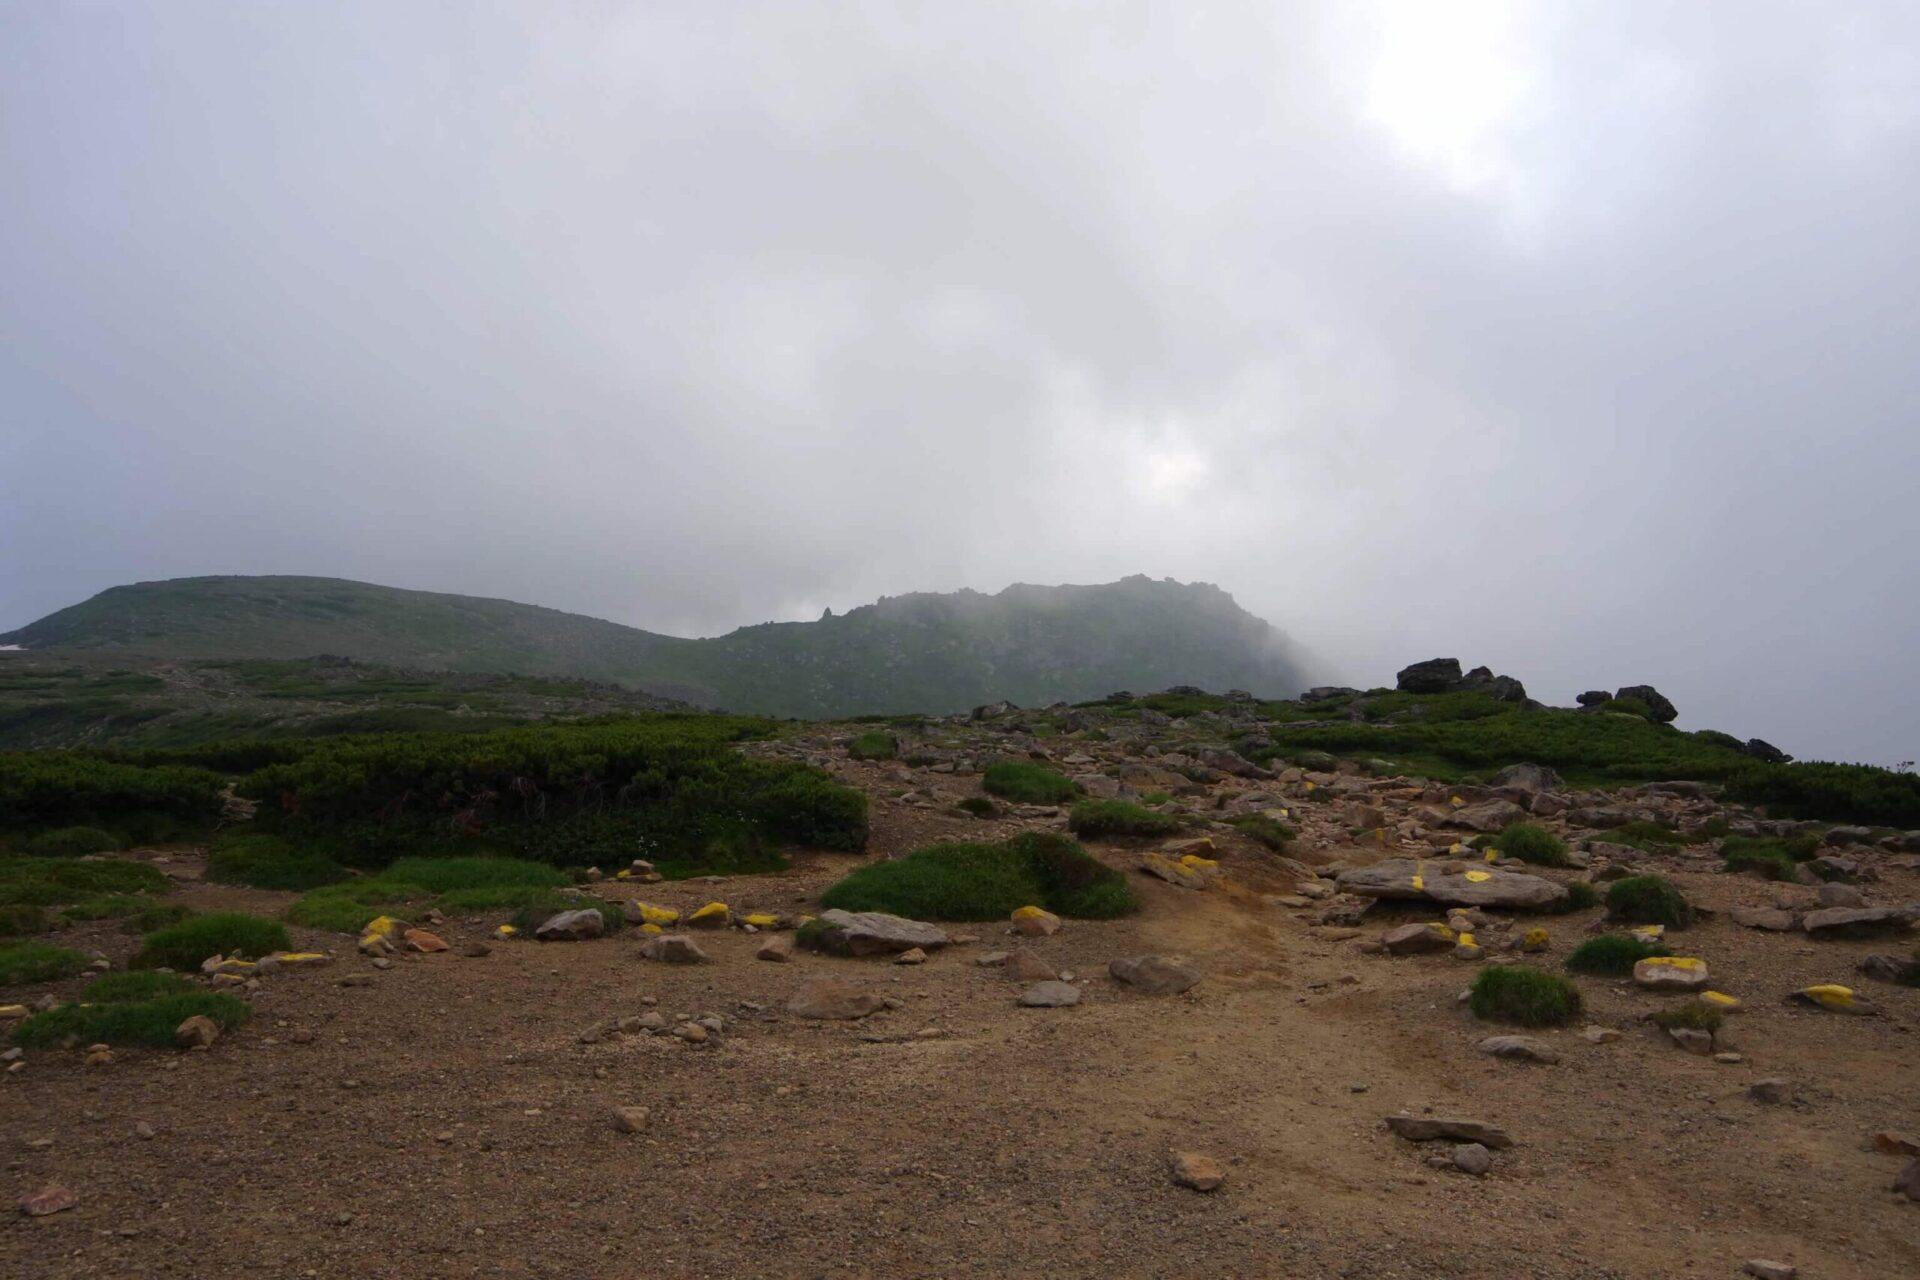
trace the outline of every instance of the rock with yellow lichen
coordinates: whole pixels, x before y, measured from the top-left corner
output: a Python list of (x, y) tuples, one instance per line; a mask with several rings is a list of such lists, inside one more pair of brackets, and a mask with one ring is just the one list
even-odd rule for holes
[(1035, 937), (1051, 936), (1060, 930), (1062, 923), (1060, 916), (1034, 905), (1027, 905), (1016, 909), (1011, 916), (1014, 931), (1022, 936)]
[(1853, 989), (1837, 984), (1818, 984), (1793, 992), (1790, 998), (1795, 1001), (1829, 1011), (1864, 1016), (1876, 1016), (1880, 1011), (1872, 1002), (1858, 995)]
[(1709, 980), (1708, 970), (1704, 961), (1691, 957), (1661, 956), (1639, 960), (1634, 966), (1632, 975), (1635, 984), (1647, 990), (1684, 991), (1697, 991), (1705, 989)]
[(727, 927), (731, 922), (731, 916), (728, 906), (722, 902), (714, 901), (703, 905), (688, 916), (685, 923), (687, 927), (699, 929), (718, 929)]

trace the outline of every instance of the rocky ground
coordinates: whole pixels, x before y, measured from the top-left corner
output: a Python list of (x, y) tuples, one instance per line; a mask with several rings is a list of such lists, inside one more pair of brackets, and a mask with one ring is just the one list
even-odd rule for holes
[[(767, 936), (732, 928), (695, 934), (706, 964), (644, 961), (638, 930), (580, 944), (498, 940), (487, 916), (434, 925), (451, 949), (375, 964), (339, 935), (294, 931), (334, 962), (259, 978), (253, 1022), (202, 1051), (124, 1050), (90, 1068), (79, 1051), (25, 1054), (0, 1081), (0, 1165), (12, 1195), (66, 1187), (74, 1208), (0, 1223), (0, 1276), (973, 1276), (1716, 1277), (1771, 1259), (1813, 1280), (1920, 1276), (1920, 1204), (1891, 1188), (1909, 1159), (1895, 1134), (1920, 1137), (1920, 990), (1860, 976), (1867, 955), (1911, 953), (1910, 924), (1888, 922), (1886, 938), (1826, 938), (1795, 927), (1827, 897), (1895, 907), (1920, 899), (1920, 862), (1900, 838), (1838, 832), (1839, 889), (1722, 875), (1712, 842), (1652, 855), (1604, 839), (1622, 809), (1684, 830), (1717, 815), (1763, 827), (1691, 786), (1584, 793), (1522, 771), (1504, 788), (1451, 788), (1349, 771), (1268, 770), (1130, 740), (1035, 740), (1005, 716), (905, 735), (906, 762), (856, 763), (829, 729), (755, 748), (816, 759), (874, 797), (873, 859), (895, 857), (932, 840), (1062, 829), (1063, 811), (1018, 806), (981, 820), (956, 810), (989, 753), (1042, 754), (1100, 794), (1173, 793), (1221, 866), (1195, 889), (1140, 873), (1141, 914), (1028, 938), (1004, 923), (961, 927), (921, 965), (796, 953), (782, 964), (755, 958)], [(1458, 999), (1477, 971), (1496, 962), (1558, 967), (1605, 913), (1483, 909), (1470, 921), (1479, 953), (1382, 954), (1380, 939), (1397, 925), (1445, 919), (1440, 903), (1381, 901), (1345, 890), (1398, 883), (1401, 872), (1366, 874), (1399, 858), (1426, 884), (1604, 880), (1620, 866), (1660, 871), (1710, 914), (1678, 938), (1743, 1005), (1705, 1055), (1683, 1050), (1644, 1018), (1679, 999), (1620, 980), (1580, 978), (1587, 1014), (1574, 1028), (1528, 1032), (1556, 1062), (1498, 1059), (1481, 1042), (1517, 1029), (1478, 1022)], [(718, 898), (734, 911), (799, 915), (861, 858), (803, 854), (783, 875), (652, 885), (606, 879), (593, 891), (688, 910)], [(1584, 867), (1546, 871), (1495, 867), (1456, 844), (1519, 813), (1570, 838)], [(202, 884), (195, 851), (125, 854), (163, 860), (186, 904), (275, 913), (290, 895)], [(1180, 994), (1146, 994), (1109, 976), (1110, 961), (1147, 954), (1175, 958), (1202, 976)], [(847, 981), (879, 1011), (846, 1021), (799, 1017), (789, 1002), (822, 977)], [(1455, 1141), (1415, 1142), (1389, 1129), (1393, 1114), (1491, 1125), (1485, 1162)], [(1280, 808), (1302, 834), (1284, 857), (1211, 820)], [(1857, 1017), (1787, 1000), (1796, 988), (1850, 985), (1878, 1011)], [(106, 924), (57, 939), (125, 963), (134, 939)], [(1080, 992), (1072, 1008), (1022, 1008), (1017, 999), (1050, 971)], [(1131, 874), (1155, 844), (1108, 840), (1089, 847)], [(1536, 926), (1549, 933), (1544, 953), (1506, 949)], [(72, 995), (80, 979), (0, 999)]]

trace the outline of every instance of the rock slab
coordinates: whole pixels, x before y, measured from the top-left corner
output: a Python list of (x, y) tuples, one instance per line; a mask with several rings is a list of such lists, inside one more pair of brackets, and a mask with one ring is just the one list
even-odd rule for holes
[(1149, 954), (1110, 961), (1109, 973), (1115, 980), (1148, 994), (1161, 995), (1179, 994), (1189, 990), (1201, 980), (1202, 973), (1192, 966), (1157, 955)]
[(1386, 1116), (1384, 1121), (1395, 1134), (1413, 1141), (1427, 1141), (1439, 1139), (1452, 1139), (1464, 1143), (1476, 1143), (1493, 1150), (1507, 1149), (1513, 1145), (1513, 1141), (1505, 1131), (1494, 1125), (1468, 1119), (1437, 1117), (1420, 1117), (1399, 1114)]

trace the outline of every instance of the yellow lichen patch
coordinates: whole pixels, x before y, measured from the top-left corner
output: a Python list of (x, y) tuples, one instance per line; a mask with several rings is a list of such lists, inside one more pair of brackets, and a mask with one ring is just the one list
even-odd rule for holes
[(653, 923), (644, 923), (639, 928), (639, 932), (655, 935), (664, 934), (664, 930), (661, 925)]
[(1709, 990), (1700, 993), (1700, 1000), (1704, 1003), (1717, 1008), (1730, 1011), (1740, 1008), (1742, 1003), (1738, 998), (1718, 991)]
[(210, 981), (215, 987), (243, 986), (246, 980), (235, 973), (219, 972), (212, 975)]
[(1545, 947), (1550, 941), (1547, 929), (1536, 927), (1527, 931), (1522, 940), (1522, 946), (1530, 948), (1538, 948)]
[(1464, 873), (1464, 878), (1470, 882), (1477, 883), (1486, 882), (1492, 878), (1491, 873), (1480, 870), (1469, 870)]
[(661, 925), (672, 924), (680, 921), (680, 912), (675, 909), (658, 906), (643, 902), (635, 902), (643, 923)]
[(1424, 876), (1416, 874), (1411, 877), (1411, 885), (1415, 890), (1425, 890)]
[(1660, 956), (1647, 958), (1639, 963), (1652, 967), (1670, 967), (1688, 971), (1704, 968), (1704, 961), (1691, 957)]
[(1825, 1007), (1841, 1010), (1849, 1009), (1854, 1001), (1854, 993), (1852, 989), (1838, 984), (1821, 984), (1805, 988), (1801, 994)]
[(729, 907), (723, 902), (714, 901), (701, 906), (688, 917), (688, 924), (693, 925), (712, 925), (725, 923), (729, 916)]
[(1652, 924), (1634, 928), (1630, 931), (1631, 935), (1644, 941), (1652, 942), (1661, 940), (1664, 936), (1665, 926), (1657, 924)]
[(26, 1017), (28, 1013), (27, 1007), (22, 1004), (11, 1004), (7, 1005), (0, 1005), (0, 1019), (18, 1019)]
[(1310, 793), (1316, 789), (1316, 784), (1309, 780), (1304, 783), (1305, 791)]
[(1011, 917), (1015, 921), (1026, 919), (1045, 919), (1053, 914), (1036, 905), (1027, 905), (1014, 910)]
[(495, 931), (496, 935), (503, 938), (509, 938), (515, 936), (519, 933), (519, 929), (515, 926), (510, 924), (500, 924)]
[(378, 937), (390, 935), (398, 931), (402, 922), (390, 916), (381, 915), (368, 923), (362, 931), (364, 937)]
[(1205, 858), (1194, 854), (1186, 854), (1181, 857), (1179, 865), (1196, 870), (1210, 870), (1218, 867), (1218, 860)]
[(1444, 923), (1438, 922), (1428, 922), (1426, 927), (1431, 934), (1437, 938), (1447, 941), (1457, 941), (1461, 935)]
[(630, 869), (622, 869), (617, 872), (615, 878), (618, 880), (625, 880), (630, 879), (633, 873)]
[(286, 966), (309, 966), (325, 963), (330, 957), (320, 952), (282, 952), (273, 954), (271, 958)]
[(1497, 849), (1490, 848), (1484, 851), (1483, 861), (1490, 864), (1498, 861), (1499, 853)]
[(765, 913), (753, 913), (743, 917), (743, 923), (759, 928), (772, 928), (780, 922), (777, 916)]
[(1464, 847), (1461, 842), (1455, 841), (1450, 844), (1447, 852), (1451, 855), (1459, 855), (1462, 851)]
[(1456, 808), (1464, 807), (1465, 802), (1459, 795), (1452, 795), (1449, 799), (1449, 806)]
[(1478, 946), (1473, 933), (1464, 931), (1458, 933), (1456, 937), (1458, 944), (1468, 946)]

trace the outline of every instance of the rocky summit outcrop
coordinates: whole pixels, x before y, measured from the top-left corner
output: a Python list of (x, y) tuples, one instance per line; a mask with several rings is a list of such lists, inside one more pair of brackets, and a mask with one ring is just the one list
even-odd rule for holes
[(1653, 719), (1660, 723), (1670, 723), (1679, 715), (1673, 703), (1651, 685), (1635, 685), (1620, 688), (1615, 695), (1615, 700), (1633, 700), (1645, 704), (1652, 713)]
[(1335, 881), (1340, 891), (1368, 898), (1418, 901), (1425, 900), (1451, 905), (1543, 910), (1557, 906), (1567, 899), (1568, 890), (1561, 884), (1545, 877), (1451, 860), (1442, 861), (1399, 858), (1341, 872)]
[(1439, 694), (1468, 689), (1481, 690), (1498, 701), (1525, 702), (1528, 698), (1523, 684), (1517, 678), (1493, 673), (1491, 669), (1483, 666), (1464, 673), (1458, 658), (1438, 658), (1415, 663), (1397, 672), (1396, 687), (1399, 691), (1420, 694)]

